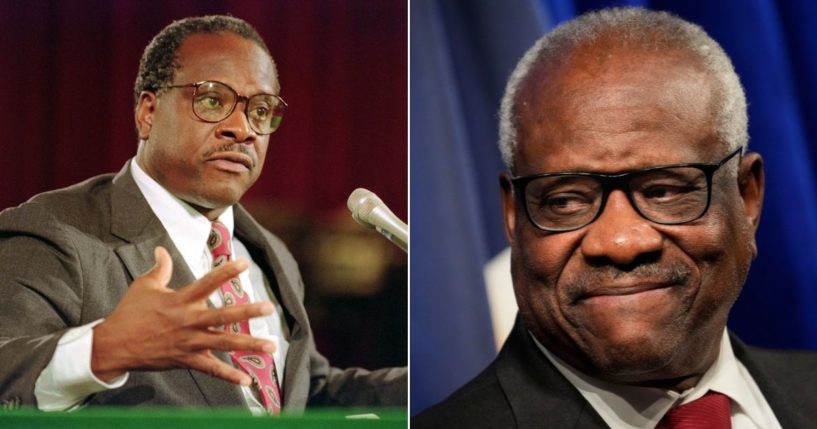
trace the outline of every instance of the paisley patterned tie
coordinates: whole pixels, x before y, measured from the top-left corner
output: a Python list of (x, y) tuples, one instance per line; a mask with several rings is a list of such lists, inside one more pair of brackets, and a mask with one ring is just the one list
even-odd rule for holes
[[(231, 360), (252, 378), (254, 386), (258, 391), (262, 404), (270, 414), (279, 414), (282, 404), (282, 400), (275, 363), (271, 355), (257, 352), (234, 351), (230, 353)], [(213, 257), (213, 269), (231, 260), (230, 240), (229, 232), (225, 226), (218, 222), (213, 222), (211, 231), (207, 243)], [(246, 304), (250, 303), (248, 295), (244, 292), (238, 276), (226, 282), (219, 290), (225, 306)], [(235, 334), (241, 334), (250, 335), (249, 322), (245, 320), (226, 325), (224, 329)]]

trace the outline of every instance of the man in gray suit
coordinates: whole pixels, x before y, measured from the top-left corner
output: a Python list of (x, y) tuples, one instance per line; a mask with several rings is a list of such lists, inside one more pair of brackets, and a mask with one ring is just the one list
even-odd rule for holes
[(412, 428), (529, 428), (801, 428), (817, 426), (817, 353), (774, 352), (745, 346), (726, 330), (727, 316), (745, 281), (757, 249), (755, 239), (765, 189), (761, 155), (745, 151), (748, 140), (745, 96), (738, 78), (724, 50), (699, 27), (668, 14), (637, 9), (610, 9), (583, 15), (546, 34), (526, 53), (509, 79), (500, 112), (500, 148), (509, 172), (501, 177), (505, 231), (511, 247), (511, 272), (519, 313), (516, 325), (495, 361), (472, 381), (412, 421)]
[[(249, 24), (233, 17), (215, 16), (178, 20), (160, 32), (144, 51), (136, 84), (135, 122), (139, 140), (138, 153), (118, 174), (98, 176), (68, 188), (42, 194), (0, 216), (0, 289), (0, 402), (8, 406), (34, 405), (43, 410), (65, 410), (88, 404), (119, 405), (245, 406), (259, 412), (272, 409), (256, 374), (230, 364), (227, 355), (239, 350), (270, 361), (272, 378), (286, 412), (302, 410), (308, 405), (357, 406), (400, 406), (406, 403), (406, 369), (365, 370), (332, 368), (315, 349), (309, 322), (302, 303), (304, 288), (295, 261), (280, 240), (264, 229), (237, 202), (260, 175), (270, 135), (279, 126), (286, 104), (281, 98), (277, 72), (265, 43)], [(209, 249), (216, 223), (229, 234), (230, 261), (218, 265)], [(221, 328), (247, 322), (249, 335), (236, 335)], [(230, 283), (238, 295), (249, 297), (249, 303), (235, 303), (223, 284)]]

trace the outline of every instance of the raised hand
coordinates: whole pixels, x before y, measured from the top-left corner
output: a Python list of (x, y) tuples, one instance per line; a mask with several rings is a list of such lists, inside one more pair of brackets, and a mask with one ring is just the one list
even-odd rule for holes
[(228, 351), (239, 350), (272, 353), (276, 346), (270, 341), (245, 335), (238, 335), (222, 331), (218, 326), (272, 313), (274, 306), (269, 302), (213, 308), (207, 306), (207, 298), (224, 283), (249, 267), (246, 260), (231, 261), (212, 271), (200, 279), (176, 291), (166, 288), (172, 274), (172, 261), (165, 248), (157, 247), (155, 251), (156, 264), (150, 271), (134, 280), (123, 298), (111, 314), (101, 323), (94, 328), (94, 335), (91, 367), (95, 375), (101, 379), (108, 381), (130, 370), (156, 370), (176, 368), (188, 368), (195, 369), (237, 384), (250, 385), (251, 379), (247, 374), (218, 359), (212, 354), (212, 350)]

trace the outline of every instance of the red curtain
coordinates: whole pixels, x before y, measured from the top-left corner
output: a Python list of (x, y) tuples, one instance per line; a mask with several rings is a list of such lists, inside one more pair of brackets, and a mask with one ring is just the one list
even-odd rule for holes
[(357, 0), (300, 1), (294, 0), (174, 1), (93, 0), (73, 1), (21, 1), (0, 1), (0, 123), (5, 131), (0, 146), (0, 209), (18, 204), (40, 192), (65, 186), (101, 173), (117, 171), (135, 153), (137, 142), (133, 122), (133, 84), (142, 51), (152, 37), (172, 20), (195, 15), (229, 13), (251, 22), (266, 41), (281, 73), (282, 95), (290, 106), (281, 129), (271, 138), (264, 173), (244, 199), (254, 203), (272, 201), (321, 217), (344, 206), (347, 195), (356, 187), (368, 187), (380, 196), (404, 220), (407, 213), (407, 6), (405, 1)]

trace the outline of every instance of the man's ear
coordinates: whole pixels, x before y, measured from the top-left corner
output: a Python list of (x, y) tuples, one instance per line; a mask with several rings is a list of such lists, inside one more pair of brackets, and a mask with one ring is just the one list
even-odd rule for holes
[(503, 213), (503, 218), (506, 237), (509, 244), (513, 243), (515, 235), (516, 223), (516, 206), (513, 187), (511, 183), (509, 174), (506, 172), (502, 172), (499, 177), (499, 182), (501, 189), (501, 193)]
[(147, 91), (141, 91), (135, 111), (135, 119), (136, 129), (140, 140), (147, 140), (150, 134), (153, 122), (153, 117), (158, 101), (158, 99), (155, 93)]
[(755, 237), (760, 218), (764, 196), (765, 182), (762, 157), (757, 152), (751, 152), (746, 154), (742, 157), (739, 169), (738, 183), (746, 217), (752, 232), (752, 248), (755, 255), (757, 254), (757, 249)]

